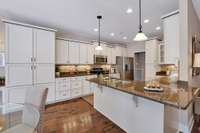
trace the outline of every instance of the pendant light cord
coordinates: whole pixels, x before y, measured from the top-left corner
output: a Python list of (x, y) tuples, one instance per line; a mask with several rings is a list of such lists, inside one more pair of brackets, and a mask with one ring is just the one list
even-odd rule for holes
[(142, 13), (141, 12), (142, 8), (141, 10), (142, 6), (141, 8), (141, 0), (139, 0), (139, 32), (142, 32), (142, 29), (141, 18), (142, 20), (141, 15)]
[(99, 33), (99, 34), (98, 38), (99, 36), (98, 40), (98, 44), (100, 47), (100, 31), (101, 33), (100, 29), (100, 25), (101, 27), (100, 22), (100, 17), (99, 19), (98, 27), (99, 31), (98, 29)]

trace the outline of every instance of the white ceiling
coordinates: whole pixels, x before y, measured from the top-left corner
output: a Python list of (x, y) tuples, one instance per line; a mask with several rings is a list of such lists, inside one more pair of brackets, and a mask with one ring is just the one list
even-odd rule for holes
[[(47, 27), (58, 29), (59, 33), (67, 33), (67, 36), (72, 38), (81, 36), (83, 38), (93, 40), (97, 39), (97, 33), (92, 30), (97, 27), (96, 15), (103, 15), (102, 26), (102, 40), (107, 41), (113, 43), (124, 43), (131, 42), (138, 30), (138, 0), (0, 0), (0, 16), (6, 17), (10, 19), (41, 26), (49, 26)], [(152, 37), (161, 35), (162, 31), (156, 31), (155, 28), (157, 26), (162, 26), (160, 17), (163, 15), (178, 9), (178, 0), (142, 0), (143, 10), (143, 19), (150, 19), (150, 23), (143, 25), (144, 31), (147, 35)], [(127, 8), (133, 8), (133, 14), (126, 14)], [(110, 32), (116, 33), (114, 37), (109, 36)], [(128, 40), (123, 40), (123, 36), (127, 36)]]
[(192, 0), (195, 10), (200, 21), (200, 7), (199, 9), (200, 5), (200, 0)]

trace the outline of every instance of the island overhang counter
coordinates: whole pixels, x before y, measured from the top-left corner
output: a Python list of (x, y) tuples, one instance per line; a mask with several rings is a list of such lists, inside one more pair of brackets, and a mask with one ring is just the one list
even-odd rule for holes
[(94, 92), (94, 108), (111, 120), (127, 132), (130, 133), (177, 133), (177, 131), (181, 131), (184, 133), (189, 133), (191, 129), (193, 122), (193, 113), (192, 111), (194, 98), (200, 93), (199, 88), (188, 87), (178, 84), (162, 85), (160, 86), (164, 88), (164, 92), (159, 92), (154, 93), (150, 92), (144, 90), (144, 86), (147, 84), (143, 81), (124, 81), (109, 79), (105, 80), (97, 78), (92, 79), (88, 79), (91, 83), (91, 88)]

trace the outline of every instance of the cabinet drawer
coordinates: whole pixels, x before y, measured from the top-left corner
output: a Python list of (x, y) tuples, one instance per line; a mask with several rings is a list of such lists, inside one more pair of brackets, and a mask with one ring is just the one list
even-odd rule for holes
[(71, 95), (72, 97), (76, 97), (82, 95), (82, 89), (74, 89), (72, 90), (71, 91)]
[(70, 90), (66, 90), (62, 91), (56, 91), (56, 100), (69, 99), (71, 96)]
[(81, 81), (83, 78), (84, 77), (71, 77), (71, 81)]
[(75, 82), (71, 82), (71, 89), (82, 88), (82, 82), (80, 81), (73, 81)]
[(64, 83), (65, 84), (66, 83), (70, 83), (70, 78), (57, 78), (56, 80), (56, 84), (60, 84)]

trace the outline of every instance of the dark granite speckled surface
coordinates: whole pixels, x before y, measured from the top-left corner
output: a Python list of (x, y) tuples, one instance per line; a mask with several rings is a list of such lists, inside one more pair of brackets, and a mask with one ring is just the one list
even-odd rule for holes
[(163, 92), (149, 92), (144, 90), (144, 86), (146, 85), (146, 82), (142, 81), (138, 81), (122, 82), (120, 80), (116, 80), (112, 79), (104, 80), (96, 78), (92, 79), (89, 79), (90, 82), (107, 87), (109, 87), (123, 92), (141, 97), (151, 100), (167, 105), (178, 108), (183, 109), (187, 109), (187, 108), (194, 100), (197, 95), (199, 95), (200, 91), (200, 88), (195, 88), (180, 84), (173, 84), (167, 85), (161, 84), (161, 87), (165, 89), (164, 90)]

